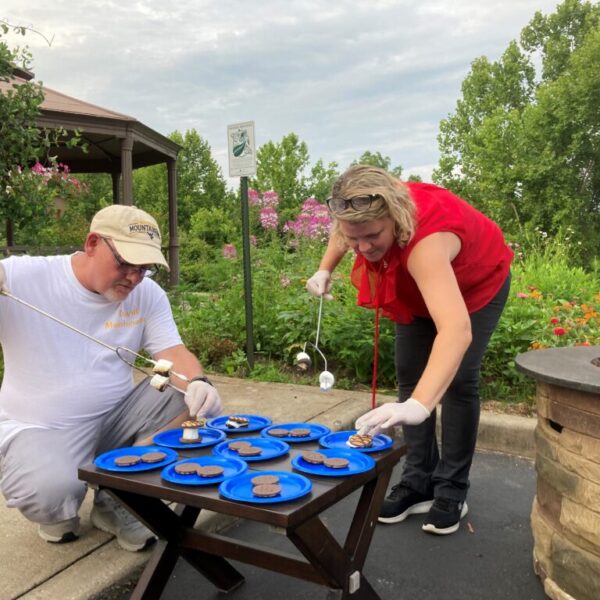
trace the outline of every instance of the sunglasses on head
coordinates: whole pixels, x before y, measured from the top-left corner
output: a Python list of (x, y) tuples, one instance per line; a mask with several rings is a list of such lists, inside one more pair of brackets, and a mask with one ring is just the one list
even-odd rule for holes
[(366, 194), (358, 195), (347, 199), (345, 198), (339, 198), (331, 197), (326, 200), (327, 206), (332, 213), (339, 213), (344, 211), (349, 207), (356, 211), (365, 210), (371, 207), (373, 201), (382, 197), (378, 194)]

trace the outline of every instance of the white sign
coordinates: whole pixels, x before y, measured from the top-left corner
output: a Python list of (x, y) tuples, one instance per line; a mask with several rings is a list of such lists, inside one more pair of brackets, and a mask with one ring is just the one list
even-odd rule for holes
[(244, 176), (252, 176), (256, 174), (256, 150), (255, 145), (254, 122), (250, 121), (236, 124), (228, 125), (227, 130), (229, 154), (229, 177)]

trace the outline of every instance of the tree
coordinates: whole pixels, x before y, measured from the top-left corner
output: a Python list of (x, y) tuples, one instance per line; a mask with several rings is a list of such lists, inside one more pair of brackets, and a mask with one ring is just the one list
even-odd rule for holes
[(251, 186), (261, 192), (274, 191), (279, 195), (281, 209), (297, 209), (306, 197), (308, 185), (304, 172), (309, 163), (309, 155), (307, 146), (305, 142), (301, 142), (298, 136), (292, 132), (283, 137), (281, 143), (268, 142), (262, 145), (257, 152), (257, 175), (251, 182)]
[(307, 181), (307, 195), (315, 198), (323, 203), (329, 196), (335, 180), (339, 177), (338, 164), (335, 162), (330, 162), (326, 167), (320, 158), (311, 169), (311, 174)]
[(62, 144), (72, 147), (79, 145), (80, 139), (78, 130), (68, 137), (64, 129), (42, 130), (36, 124), (44, 97), (41, 84), (27, 80), (15, 79), (15, 71), (29, 71), (32, 63), (32, 56), (27, 47), (10, 48), (3, 37), (11, 30), (24, 36), (28, 30), (38, 33), (30, 28), (10, 25), (4, 21), (0, 21), (0, 81), (7, 85), (0, 93), (0, 217), (6, 221), (6, 243), (11, 246), (14, 242), (13, 224), (19, 230), (22, 244), (30, 241), (32, 231), (45, 226), (56, 197), (76, 197), (83, 189), (77, 180), (70, 176), (68, 166), (57, 164), (56, 158), (48, 155), (50, 148)]
[[(221, 207), (228, 211), (234, 210), (235, 196), (228, 190), (219, 165), (212, 156), (210, 145), (193, 129), (183, 134), (175, 130), (168, 137), (182, 147), (177, 162), (178, 223), (182, 231), (189, 231), (194, 214), (201, 208)], [(168, 225), (167, 173), (164, 165), (156, 165), (134, 171), (134, 197), (137, 204), (155, 215), (162, 229), (166, 232)]]
[(384, 156), (378, 151), (374, 153), (368, 150), (359, 157), (359, 159), (351, 163), (352, 165), (363, 164), (382, 168), (398, 178), (400, 178), (403, 170), (401, 166), (391, 167), (391, 158), (387, 156)]
[[(441, 122), (438, 140), (441, 154), (439, 166), (434, 172), (434, 180), (448, 187), (474, 204), (500, 223), (509, 234), (518, 235), (524, 229), (540, 228), (552, 235), (570, 227), (588, 255), (597, 253), (600, 248), (599, 182), (598, 177), (600, 114), (598, 110), (600, 87), (599, 60), (600, 5), (578, 0), (565, 0), (552, 15), (546, 16), (537, 13), (521, 34), (520, 43), (512, 41), (499, 60), (493, 63), (484, 57), (476, 59), (462, 86), (462, 97), (457, 103), (455, 112)], [(541, 72), (536, 76), (535, 66), (541, 57)]]
[[(0, 94), (0, 186), (2, 193), (0, 197), (0, 214), (6, 219), (17, 221), (29, 212), (24, 199), (17, 203), (10, 193), (10, 177), (18, 166), (30, 164), (41, 157), (45, 151), (44, 138), (35, 123), (39, 112), (39, 108), (44, 98), (41, 85), (27, 81), (11, 87)], [(12, 80), (15, 67), (29, 69), (31, 65), (31, 55), (27, 48), (11, 49), (2, 37), (10, 31), (11, 27), (3, 21), (0, 25), (0, 81), (7, 82)], [(25, 35), (25, 28), (13, 27), (16, 32)], [(7, 237), (12, 238), (12, 228), (7, 227)]]

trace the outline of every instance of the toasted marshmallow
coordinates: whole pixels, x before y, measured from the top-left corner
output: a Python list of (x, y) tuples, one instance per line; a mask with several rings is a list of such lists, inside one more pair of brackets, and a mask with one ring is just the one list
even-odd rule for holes
[(245, 417), (233, 415), (228, 418), (225, 424), (228, 427), (232, 428), (236, 428), (247, 427), (249, 424), (249, 420)]
[(150, 381), (150, 385), (156, 389), (161, 392), (165, 390), (169, 382), (169, 378), (158, 374), (155, 374)]
[(165, 359), (160, 359), (156, 361), (152, 369), (154, 373), (159, 375), (168, 377), (173, 366), (173, 362)]
[(198, 430), (201, 425), (199, 421), (190, 420), (182, 423), (183, 439), (188, 440), (199, 440), (200, 436)]

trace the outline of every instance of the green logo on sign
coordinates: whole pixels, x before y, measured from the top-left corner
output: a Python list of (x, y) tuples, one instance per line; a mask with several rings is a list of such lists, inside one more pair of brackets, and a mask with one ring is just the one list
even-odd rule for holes
[(235, 157), (241, 157), (251, 153), (250, 142), (247, 130), (243, 129), (240, 129), (236, 132), (232, 132), (231, 136), (233, 149), (232, 152)]

